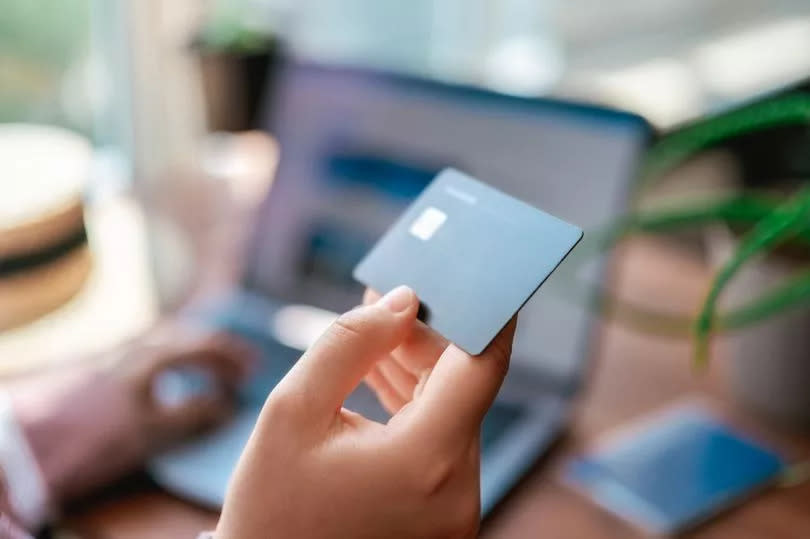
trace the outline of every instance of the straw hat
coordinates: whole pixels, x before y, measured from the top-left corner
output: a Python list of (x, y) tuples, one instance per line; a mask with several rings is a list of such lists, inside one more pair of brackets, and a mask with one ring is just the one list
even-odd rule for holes
[(83, 193), (87, 183), (92, 151), (89, 142), (81, 136), (60, 128), (22, 124), (0, 124), (0, 331), (31, 321), (51, 311), (70, 300), (83, 286), (90, 272), (92, 264), (84, 222)]

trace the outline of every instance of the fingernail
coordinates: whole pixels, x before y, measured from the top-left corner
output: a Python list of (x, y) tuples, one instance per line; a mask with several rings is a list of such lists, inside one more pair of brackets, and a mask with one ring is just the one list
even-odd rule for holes
[(403, 285), (395, 288), (383, 296), (379, 301), (380, 304), (385, 306), (391, 311), (395, 313), (401, 312), (407, 309), (411, 304), (413, 300), (413, 291), (408, 287)]

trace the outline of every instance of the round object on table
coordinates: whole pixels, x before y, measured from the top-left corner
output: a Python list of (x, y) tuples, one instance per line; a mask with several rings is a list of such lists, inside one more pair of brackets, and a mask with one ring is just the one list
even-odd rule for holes
[(56, 127), (21, 124), (0, 124), (0, 330), (23, 324), (44, 315), (70, 300), (82, 287), (90, 273), (92, 264), (84, 221), (83, 193), (87, 185), (92, 156), (91, 144), (78, 134)]

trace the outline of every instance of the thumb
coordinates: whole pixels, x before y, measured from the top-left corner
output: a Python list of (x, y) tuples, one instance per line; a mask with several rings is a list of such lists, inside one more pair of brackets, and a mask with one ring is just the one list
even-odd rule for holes
[(375, 303), (359, 307), (341, 315), (307, 351), (279, 384), (276, 391), (279, 396), (288, 397), (295, 410), (305, 415), (308, 423), (321, 418), (331, 418), (339, 411), (347, 396), (357, 387), (376, 361), (399, 345), (406, 337), (416, 318), (419, 302), (411, 289), (403, 285), (389, 292)]

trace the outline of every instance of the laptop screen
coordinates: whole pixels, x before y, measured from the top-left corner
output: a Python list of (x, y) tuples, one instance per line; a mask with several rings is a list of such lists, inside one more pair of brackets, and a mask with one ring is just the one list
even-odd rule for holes
[[(638, 117), (624, 113), (545, 100), (510, 97), (486, 91), (355, 69), (302, 64), (290, 61), (279, 70), (265, 118), (265, 127), (278, 138), (282, 154), (274, 183), (260, 211), (249, 255), (245, 283), (250, 289), (281, 300), (341, 311), (360, 303), (362, 288), (350, 277), (354, 265), (441, 169), (450, 165), (587, 230), (604, 223), (622, 211), (628, 183), (649, 135), (647, 124)], [(555, 377), (570, 379), (580, 373), (593, 316), (588, 309), (555, 290), (574, 269), (564, 263), (521, 312), (513, 361), (529, 363)]]

